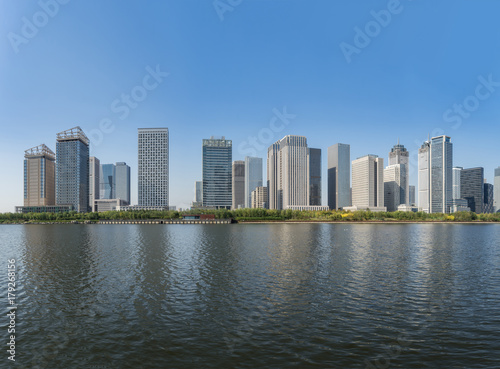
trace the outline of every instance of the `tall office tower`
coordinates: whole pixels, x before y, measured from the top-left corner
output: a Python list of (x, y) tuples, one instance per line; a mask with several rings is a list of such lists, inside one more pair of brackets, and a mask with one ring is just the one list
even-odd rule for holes
[(495, 169), (494, 184), (494, 211), (496, 212), (500, 212), (500, 167), (499, 167)]
[(383, 159), (375, 155), (366, 155), (368, 156), (360, 157), (352, 162), (352, 205), (357, 207), (358, 209), (377, 208), (384, 208), (384, 172)]
[(303, 136), (298, 136), (288, 135), (270, 146), (268, 150), (268, 185), (269, 209), (286, 209), (290, 206), (297, 205), (309, 205), (309, 151), (307, 145), (307, 139)]
[(96, 211), (95, 200), (100, 199), (100, 162), (98, 158), (92, 156), (89, 159), (89, 205), (92, 212)]
[(255, 190), (252, 191), (251, 196), (251, 208), (267, 208), (267, 204), (268, 194), (267, 187), (258, 186)]
[(416, 204), (416, 187), (412, 185), (410, 185), (409, 188), (410, 194), (409, 198), (410, 202), (410, 206), (415, 206)]
[(430, 213), (449, 213), (452, 205), (452, 191), (453, 145), (449, 136), (438, 136), (426, 141), (419, 150), (419, 210)]
[(232, 209), (236, 209), (245, 207), (245, 161), (234, 161), (232, 164)]
[(350, 145), (338, 143), (328, 148), (328, 205), (330, 209), (335, 210), (346, 207), (351, 205), (351, 170), (350, 149)]
[(130, 172), (130, 167), (124, 162), (117, 162), (115, 165), (115, 196), (114, 198), (123, 200), (130, 204), (131, 198), (131, 194), (130, 187), (131, 183)]
[(406, 171), (407, 165), (405, 164), (393, 164), (385, 168), (383, 173), (384, 185), (384, 204), (387, 208), (387, 211), (393, 212), (398, 210), (399, 205), (404, 204), (409, 205), (410, 201), (409, 196), (409, 187), (406, 182), (408, 178)]
[(203, 194), (203, 207), (220, 208), (230, 209), (232, 205), (232, 170), (231, 166), (232, 160), (232, 140), (226, 140), (224, 136), (220, 139), (217, 139), (212, 136), (210, 139), (203, 139), (202, 146), (202, 162)]
[(461, 173), (463, 169), (463, 167), (453, 167), (452, 192), (452, 199), (462, 199), (460, 190), (461, 182)]
[(168, 207), (169, 201), (169, 133), (168, 128), (138, 128), (138, 206)]
[(494, 211), (494, 188), (493, 184), (488, 183), (484, 183), (484, 199), (483, 212), (486, 213), (493, 213)]
[(100, 199), (116, 199), (115, 192), (115, 184), (116, 172), (114, 164), (101, 164), (100, 169)]
[(262, 164), (263, 163), (262, 158), (252, 157), (245, 157), (245, 199), (244, 208), (251, 208), (251, 195), (252, 191), (258, 187), (262, 186), (263, 181), (262, 174), (263, 171)]
[(77, 126), (57, 134), (56, 153), (56, 205), (72, 205), (77, 212), (86, 212), (90, 210), (89, 203), (89, 140), (81, 128)]
[(46, 206), (55, 204), (55, 155), (53, 151), (48, 148), (44, 143), (40, 145), (32, 148), (25, 151), (24, 168), (24, 206)]
[(389, 154), (389, 160), (388, 167), (397, 164), (403, 165), (406, 167), (402, 169), (405, 173), (405, 177), (404, 181), (406, 185), (403, 189), (404, 193), (402, 194), (405, 201), (400, 203), (410, 205), (409, 182), (410, 184), (409, 174), (410, 170), (409, 163), (409, 157), (410, 155), (408, 151), (404, 146), (400, 144), (398, 138), (398, 143), (391, 150)]
[(309, 148), (309, 205), (314, 206), (322, 206), (322, 198), (321, 175), (321, 149), (313, 148)]
[(463, 169), (461, 173), (461, 185), (460, 189), (461, 193), (461, 198), (467, 200), (468, 206), (472, 212), (479, 213), (483, 213), (484, 195), (484, 168), (480, 167)]
[(198, 203), (202, 203), (203, 195), (203, 182), (201, 181), (196, 181), (195, 184), (195, 197), (194, 202)]

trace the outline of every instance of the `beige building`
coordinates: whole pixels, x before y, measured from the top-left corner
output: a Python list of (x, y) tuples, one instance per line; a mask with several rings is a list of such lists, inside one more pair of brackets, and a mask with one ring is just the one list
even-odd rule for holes
[(25, 151), (24, 170), (24, 206), (46, 206), (55, 204), (55, 153), (43, 144)]
[(267, 187), (258, 186), (255, 190), (251, 192), (251, 207), (254, 208), (267, 208), (268, 195), (268, 191)]
[(352, 162), (352, 208), (355, 209), (364, 210), (368, 209), (374, 211), (385, 211), (386, 209), (384, 205), (384, 168), (383, 159), (373, 155), (368, 155), (357, 159)]
[(307, 144), (307, 139), (303, 136), (288, 135), (273, 144), (268, 148), (267, 165), (267, 171), (269, 198), (269, 209), (285, 209), (289, 206), (299, 205), (300, 206), (308, 206), (310, 201), (310, 176), (309, 157), (310, 153)]

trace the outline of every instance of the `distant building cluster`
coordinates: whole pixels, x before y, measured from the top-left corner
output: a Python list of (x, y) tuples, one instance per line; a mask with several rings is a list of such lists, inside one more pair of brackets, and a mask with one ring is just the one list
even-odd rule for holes
[[(195, 182), (193, 208), (222, 209), (261, 208), (284, 210), (326, 210), (421, 211), (429, 213), (451, 213), (459, 211), (472, 211), (478, 213), (491, 213), (500, 210), (500, 167), (494, 170), (494, 184), (486, 183), (483, 167), (465, 168), (453, 166), (453, 145), (449, 136), (433, 137), (424, 142), (418, 152), (418, 187), (410, 186), (410, 152), (399, 142), (390, 150), (388, 164), (384, 167), (384, 158), (370, 154), (351, 161), (349, 144), (337, 143), (327, 148), (327, 206), (322, 206), (322, 149), (309, 147), (305, 136), (287, 135), (269, 146), (267, 156), (267, 181), (263, 180), (263, 158), (246, 156), (243, 160), (232, 160), (232, 141), (223, 137), (202, 139), (202, 163), (201, 180)], [(56, 154), (44, 144), (25, 150), (24, 171), (24, 205), (16, 207), (16, 212), (61, 212), (74, 210), (79, 212), (119, 210), (171, 210), (176, 208), (169, 205), (169, 128), (138, 128), (138, 205), (131, 205), (130, 184), (130, 167), (124, 162), (105, 164), (95, 157), (89, 155), (89, 140), (79, 126), (56, 134)]]

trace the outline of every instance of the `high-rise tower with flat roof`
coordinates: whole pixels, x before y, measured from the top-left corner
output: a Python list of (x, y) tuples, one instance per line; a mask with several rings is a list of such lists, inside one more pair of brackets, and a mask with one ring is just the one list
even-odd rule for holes
[(46, 206), (55, 204), (55, 166), (56, 158), (54, 152), (45, 145), (43, 144), (29, 149), (25, 151), (24, 168), (24, 206)]
[(209, 139), (203, 139), (202, 144), (202, 171), (203, 207), (207, 207), (219, 209), (230, 209), (232, 205), (232, 141), (227, 139), (223, 136), (219, 138), (212, 137)]
[(169, 133), (168, 128), (138, 128), (138, 205), (142, 206), (167, 208), (169, 204)]
[(86, 212), (90, 210), (89, 203), (89, 140), (81, 128), (77, 126), (57, 134), (56, 153), (56, 201), (57, 205), (72, 205), (75, 210), (79, 212)]

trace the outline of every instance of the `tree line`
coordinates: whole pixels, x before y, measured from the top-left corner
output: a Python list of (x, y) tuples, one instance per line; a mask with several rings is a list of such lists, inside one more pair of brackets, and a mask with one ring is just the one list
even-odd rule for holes
[(180, 212), (175, 210), (163, 211), (148, 210), (126, 211), (115, 211), (80, 213), (74, 211), (55, 213), (0, 213), (0, 223), (50, 222), (90, 221), (95, 222), (101, 220), (136, 220), (159, 219), (180, 219), (183, 215), (194, 214), (213, 214), (216, 219), (227, 219), (232, 218), (238, 221), (357, 221), (441, 221), (458, 222), (469, 221), (500, 222), (500, 213), (488, 214), (478, 214), (471, 212), (459, 212), (451, 214), (436, 213), (430, 214), (422, 212), (375, 212), (360, 210), (352, 212), (338, 211), (332, 210), (320, 211), (278, 210), (245, 208), (233, 210), (222, 209), (218, 210), (212, 209), (193, 209)]

